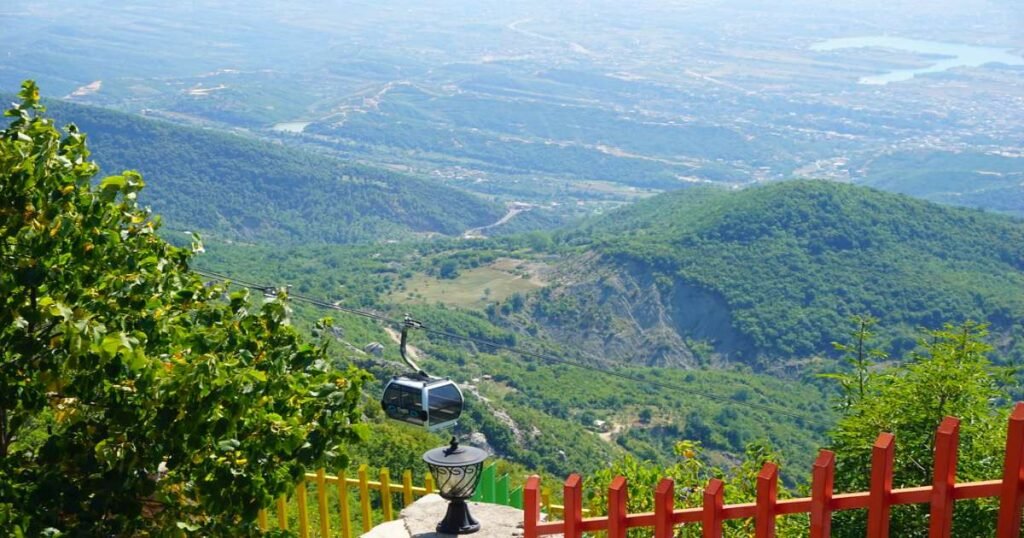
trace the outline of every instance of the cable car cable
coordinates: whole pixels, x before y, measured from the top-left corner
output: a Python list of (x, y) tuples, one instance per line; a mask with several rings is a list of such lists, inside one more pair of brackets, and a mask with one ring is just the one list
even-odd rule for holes
[[(732, 397), (717, 395), (674, 384), (643, 379), (626, 374), (550, 355), (523, 350), (516, 347), (444, 331), (420, 324), (417, 328), (427, 333), (468, 342), (548, 362), (557, 363), (597, 372), (639, 384), (643, 384), (668, 390), (679, 391), (722, 403), (736, 404), (795, 419), (823, 426), (829, 425), (812, 416), (790, 412), (781, 407), (771, 405), (740, 401)], [(383, 322), (399, 327), (404, 326), (404, 321), (390, 318), (374, 313), (342, 306), (298, 294), (289, 294), (288, 298), (309, 304)], [(238, 285), (259, 291), (277, 290), (276, 286), (265, 286), (214, 272), (192, 268), (192, 271), (200, 275), (225, 280)]]

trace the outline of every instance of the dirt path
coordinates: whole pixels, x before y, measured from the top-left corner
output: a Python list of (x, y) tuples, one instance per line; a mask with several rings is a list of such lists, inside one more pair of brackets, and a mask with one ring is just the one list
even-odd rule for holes
[(611, 430), (607, 432), (603, 432), (598, 434), (599, 438), (604, 441), (608, 443), (613, 443), (613, 436), (623, 430), (624, 426), (621, 424), (613, 422)]

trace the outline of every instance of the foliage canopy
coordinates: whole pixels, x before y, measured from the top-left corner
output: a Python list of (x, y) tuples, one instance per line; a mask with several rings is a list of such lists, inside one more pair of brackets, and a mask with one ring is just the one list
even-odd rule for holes
[(90, 161), (84, 135), (72, 124), (63, 135), (44, 115), (35, 83), (24, 83), (19, 102), (5, 114), (13, 119), (0, 136), (0, 417), (0, 527), (33, 536), (44, 532), (89, 535), (169, 534), (180, 530), (239, 535), (253, 532), (256, 510), (291, 488), (304, 470), (320, 465), (335, 468), (345, 463), (345, 445), (357, 441), (362, 433), (357, 403), (367, 374), (354, 368), (341, 373), (328, 364), (324, 346), (307, 344), (291, 326), (284, 294), (256, 306), (243, 291), (229, 294), (223, 286), (206, 284), (189, 271), (190, 250), (173, 247), (155, 235), (160, 222), (136, 204), (144, 181), (132, 171), (92, 183), (98, 167)]
[(733, 328), (751, 341), (752, 353), (773, 358), (805, 357), (828, 350), (829, 343), (841, 339), (850, 316), (865, 314), (878, 319), (885, 350), (897, 356), (914, 348), (916, 327), (937, 327), (970, 319), (989, 322), (993, 331), (1006, 336), (1007, 360), (1020, 357), (1024, 296), (1006, 291), (1024, 288), (1024, 223), (1012, 218), (965, 209), (947, 207), (871, 189), (823, 181), (787, 181), (733, 192), (722, 189), (688, 189), (643, 200), (563, 234), (564, 243), (593, 249), (622, 268), (639, 267), (662, 276), (665, 287), (693, 285), (721, 297), (727, 305)]
[[(987, 357), (993, 348), (986, 342), (987, 330), (984, 325), (966, 322), (957, 326), (947, 325), (941, 329), (922, 332), (917, 348), (908, 355), (903, 366), (870, 374), (863, 386), (849, 380), (863, 378), (856, 368), (842, 384), (845, 396), (841, 404), (846, 410), (832, 434), (833, 450), (837, 453), (836, 485), (837, 491), (858, 491), (868, 489), (872, 444), (880, 431), (894, 433), (897, 444), (892, 483), (895, 488), (928, 485), (932, 479), (935, 430), (945, 416), (960, 418), (960, 442), (957, 471), (957, 481), (989, 480), (1000, 476), (1004, 450), (1009, 397), (1004, 389), (1012, 372), (992, 365)], [(997, 503), (987, 501), (957, 502), (953, 536), (993, 536)], [(892, 519), (892, 533), (896, 536), (926, 536), (928, 506), (918, 505), (895, 510)], [(864, 515), (839, 515), (838, 536), (863, 536)], [(863, 329), (863, 324), (853, 337), (864, 344), (858, 337)]]
[(139, 201), (150, 205), (165, 218), (168, 226), (177, 230), (200, 230), (211, 236), (268, 244), (369, 243), (386, 239), (405, 240), (416, 232), (458, 235), (467, 229), (492, 223), (502, 215), (502, 207), (483, 198), (429, 181), (383, 169), (351, 163), (313, 151), (226, 133), (181, 126), (99, 108), (64, 102), (47, 103), (49, 113), (62, 122), (73, 122), (89, 135), (91, 149), (95, 150), (104, 174), (130, 168), (139, 170), (150, 182)]

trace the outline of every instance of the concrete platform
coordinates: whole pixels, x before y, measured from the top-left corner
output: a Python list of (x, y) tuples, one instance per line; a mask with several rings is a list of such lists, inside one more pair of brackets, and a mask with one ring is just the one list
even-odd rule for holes
[[(438, 495), (432, 494), (423, 497), (401, 511), (399, 519), (376, 526), (362, 537), (367, 538), (449, 538), (455, 535), (442, 534), (435, 531), (437, 525), (444, 517), (448, 503)], [(481, 524), (481, 531), (468, 536), (475, 538), (517, 538), (523, 536), (523, 512), (517, 509), (499, 505), (470, 502), (469, 507), (472, 514)]]

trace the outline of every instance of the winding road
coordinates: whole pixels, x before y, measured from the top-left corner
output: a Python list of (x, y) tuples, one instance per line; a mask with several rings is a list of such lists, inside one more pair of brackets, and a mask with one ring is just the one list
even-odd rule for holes
[(506, 223), (518, 214), (532, 210), (534, 208), (532, 205), (521, 202), (513, 202), (510, 206), (508, 212), (498, 220), (491, 224), (482, 227), (474, 228), (467, 230), (463, 233), (463, 239), (476, 239), (487, 238), (483, 232), (488, 229), (502, 225)]

